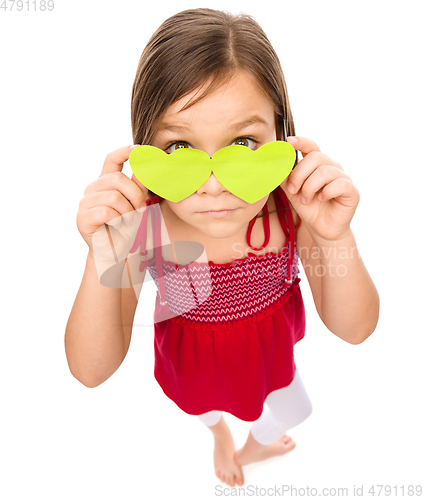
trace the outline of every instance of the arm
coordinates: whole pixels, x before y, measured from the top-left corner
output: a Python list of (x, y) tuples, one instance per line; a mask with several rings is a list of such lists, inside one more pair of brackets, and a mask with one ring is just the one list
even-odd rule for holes
[(93, 255), (89, 252), (87, 258), (85, 272), (66, 327), (65, 336), (65, 348), (68, 364), (71, 372), (75, 378), (88, 387), (94, 387), (104, 382), (116, 371), (124, 359), (128, 349), (131, 335), (132, 323), (137, 303), (137, 298), (133, 288), (109, 288), (102, 285), (98, 277)]
[[(133, 320), (138, 298), (131, 283), (142, 284), (145, 275), (133, 274), (128, 256), (140, 223), (134, 223), (142, 217), (146, 206), (147, 190), (137, 179), (129, 179), (122, 171), (124, 162), (128, 160), (130, 153), (137, 145), (119, 148), (107, 154), (100, 176), (86, 187), (78, 208), (77, 225), (79, 231), (89, 248), (84, 275), (66, 326), (64, 342), (67, 360), (71, 372), (75, 378), (88, 387), (94, 387), (102, 383), (116, 371), (125, 357), (130, 342)], [(113, 287), (103, 286), (98, 277), (107, 271), (112, 272), (106, 276), (108, 283), (112, 283)], [(128, 226), (125, 223), (132, 220), (133, 224)], [(132, 259), (134, 268), (138, 264)], [(137, 286), (140, 294), (141, 285)]]
[(340, 338), (352, 344), (358, 344), (362, 342), (372, 334), (376, 327), (379, 315), (379, 298), (377, 290), (362, 260), (352, 231), (342, 240), (327, 242), (316, 236), (312, 238), (304, 226), (301, 234), (302, 223), (299, 229), (300, 257), (311, 288), (318, 314), (323, 322), (330, 331)]
[(297, 136), (286, 138), (297, 150), (301, 151), (303, 158), (281, 185), (293, 208), (302, 221), (298, 231), (298, 240), (301, 248), (298, 252), (310, 284), (318, 314), (329, 330), (342, 339), (352, 344), (362, 343), (376, 329), (379, 313), (379, 299), (377, 291), (359, 254), (350, 224), (360, 199), (359, 191), (340, 164), (321, 152), (316, 143), (306, 138)]

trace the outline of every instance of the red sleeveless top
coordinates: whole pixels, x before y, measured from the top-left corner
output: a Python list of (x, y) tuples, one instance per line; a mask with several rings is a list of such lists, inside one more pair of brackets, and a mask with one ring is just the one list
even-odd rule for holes
[[(295, 368), (293, 353), (294, 344), (303, 338), (305, 333), (305, 311), (299, 283), (298, 270), (299, 257), (295, 248), (296, 232), (302, 221), (295, 227), (288, 200), (283, 190), (279, 187), (273, 192), (277, 208), (287, 208), (277, 213), (286, 238), (285, 247), (277, 254), (270, 252), (259, 256), (249, 251), (247, 257), (223, 264), (193, 262), (184, 267), (184, 273), (175, 272), (179, 265), (162, 259), (161, 251), (156, 251), (152, 259), (141, 262), (140, 271), (147, 267), (158, 289), (155, 308), (154, 341), (155, 360), (154, 375), (165, 394), (186, 413), (197, 415), (213, 410), (225, 411), (244, 421), (254, 421), (260, 417), (265, 399), (270, 392), (289, 385), (294, 378)], [(251, 247), (250, 238), (255, 218), (250, 221), (247, 233), (247, 243), (254, 251), (267, 247), (270, 237), (268, 208), (264, 205), (265, 242), (260, 248)], [(141, 255), (146, 255), (145, 245), (146, 223), (143, 216), (131, 253), (141, 246)], [(160, 250), (160, 214), (152, 215), (154, 247)], [(180, 302), (186, 302), (189, 295), (193, 303), (190, 308), (179, 308)], [(146, 202), (148, 206), (159, 202), (162, 198), (156, 196)], [(165, 310), (172, 311), (168, 318), (162, 321)]]

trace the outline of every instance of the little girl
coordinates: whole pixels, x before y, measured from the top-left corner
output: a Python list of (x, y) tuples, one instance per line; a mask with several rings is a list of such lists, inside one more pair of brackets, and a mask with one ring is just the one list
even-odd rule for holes
[[(176, 273), (164, 288), (162, 276), (189, 262), (173, 262), (155, 239), (155, 250), (146, 251), (146, 238), (140, 223), (130, 253), (138, 252), (147, 259), (139, 266), (142, 273), (148, 268), (158, 288), (155, 315), (155, 377), (166, 395), (188, 414), (196, 415), (213, 432), (215, 439), (214, 460), (216, 477), (231, 486), (243, 485), (242, 465), (290, 452), (296, 445), (285, 431), (303, 422), (313, 410), (293, 357), (293, 346), (305, 335), (305, 312), (298, 277), (300, 257), (319, 316), (331, 332), (353, 345), (364, 341), (375, 329), (378, 320), (379, 300), (377, 291), (359, 255), (350, 224), (359, 201), (359, 192), (340, 164), (323, 154), (313, 141), (296, 135), (283, 73), (278, 58), (262, 29), (251, 17), (207, 9), (186, 10), (167, 19), (152, 36), (141, 57), (132, 91), (131, 114), (134, 144), (149, 144), (171, 154), (176, 148), (197, 148), (211, 156), (221, 148), (237, 143), (255, 150), (273, 140), (287, 140), (304, 158), (296, 164), (288, 178), (270, 194), (251, 205), (233, 194), (212, 175), (199, 189), (178, 203), (167, 200), (146, 189), (133, 175), (131, 180), (120, 171), (134, 146), (121, 148), (107, 155), (101, 176), (88, 186), (79, 207), (77, 226), (89, 247), (86, 271), (64, 334), (67, 357), (72, 374), (90, 388), (100, 384), (117, 369), (127, 353), (141, 284), (119, 290), (99, 285), (94, 263), (92, 236), (98, 228), (120, 215), (126, 224), (137, 209), (158, 206), (171, 242), (201, 242), (207, 255), (207, 263), (192, 263), (188, 285)], [(237, 452), (222, 412), (228, 412), (243, 420), (253, 422), (245, 445)], [(196, 306), (176, 316), (172, 311), (184, 286), (192, 288)], [(207, 300), (199, 301), (197, 296), (207, 272), (212, 286)], [(152, 219), (154, 238), (161, 234), (160, 217)], [(170, 315), (159, 316), (166, 309)]]

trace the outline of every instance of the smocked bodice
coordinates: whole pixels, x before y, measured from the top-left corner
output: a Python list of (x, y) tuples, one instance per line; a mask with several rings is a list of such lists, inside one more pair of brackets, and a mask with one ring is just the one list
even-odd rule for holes
[[(160, 219), (159, 205), (155, 198), (147, 201), (152, 210), (153, 239), (155, 250), (154, 257), (141, 263), (140, 271), (147, 267), (159, 291), (159, 305), (169, 309), (169, 316), (183, 324), (195, 324), (205, 329), (225, 328), (235, 323), (241, 325), (270, 313), (274, 308), (279, 306), (294, 285), (298, 283), (299, 257), (295, 248), (295, 231), (300, 224), (295, 228), (288, 201), (283, 191), (275, 196), (277, 209), (283, 207), (287, 210), (277, 212), (281, 226), (286, 236), (286, 244), (280, 253), (268, 252), (262, 256), (249, 252), (247, 257), (224, 264), (216, 264), (211, 261), (199, 263), (195, 261), (183, 266), (162, 259), (160, 241)], [(129, 252), (134, 252), (140, 245), (142, 257), (148, 255), (145, 248), (146, 238), (147, 210), (143, 218), (133, 246)], [(256, 217), (250, 221), (246, 238), (249, 247), (255, 250), (261, 250), (267, 246), (270, 238), (268, 209), (264, 204), (264, 222), (265, 240), (261, 247), (255, 248), (250, 245), (250, 237)]]

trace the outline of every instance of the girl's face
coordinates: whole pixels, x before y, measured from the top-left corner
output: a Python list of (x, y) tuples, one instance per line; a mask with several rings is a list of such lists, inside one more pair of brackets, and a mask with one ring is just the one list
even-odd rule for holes
[[(151, 144), (170, 153), (178, 147), (190, 147), (205, 151), (210, 157), (221, 148), (234, 144), (240, 144), (255, 150), (265, 143), (276, 140), (275, 116), (272, 104), (249, 74), (240, 70), (229, 83), (222, 86), (181, 113), (180, 109), (203, 88), (195, 90), (169, 107)], [(240, 233), (240, 237), (244, 238), (249, 221), (258, 214), (267, 201), (269, 195), (252, 204), (247, 203), (227, 190), (212, 173), (208, 180), (194, 193), (180, 202), (163, 201), (164, 208), (171, 218), (175, 217), (186, 223), (213, 238), (230, 238)], [(232, 209), (229, 215), (219, 218), (214, 218), (200, 212), (224, 210)]]

